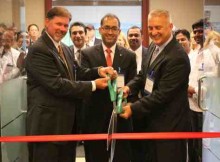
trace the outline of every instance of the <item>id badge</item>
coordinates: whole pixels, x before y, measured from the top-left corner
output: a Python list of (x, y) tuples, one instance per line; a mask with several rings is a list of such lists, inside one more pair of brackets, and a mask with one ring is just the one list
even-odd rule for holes
[(152, 79), (147, 77), (146, 80), (145, 85), (145, 89), (144, 87), (145, 91), (147, 91), (148, 93), (152, 93), (154, 82)]
[(117, 81), (117, 87), (122, 88), (120, 87), (124, 87), (124, 83), (125, 83), (124, 79), (124, 75), (122, 74), (118, 74)]

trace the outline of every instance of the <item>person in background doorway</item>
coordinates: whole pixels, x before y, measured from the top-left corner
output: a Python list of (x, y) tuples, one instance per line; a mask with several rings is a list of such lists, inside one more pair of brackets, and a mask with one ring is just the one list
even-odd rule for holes
[(96, 38), (96, 33), (94, 25), (90, 24), (89, 24), (87, 25), (86, 26), (87, 36), (89, 41), (88, 46), (90, 46), (90, 47), (100, 43), (103, 41), (100, 39)]
[(39, 28), (37, 24), (30, 24), (27, 29), (28, 31), (28, 33), (30, 37), (30, 45), (31, 45), (39, 38), (40, 34)]

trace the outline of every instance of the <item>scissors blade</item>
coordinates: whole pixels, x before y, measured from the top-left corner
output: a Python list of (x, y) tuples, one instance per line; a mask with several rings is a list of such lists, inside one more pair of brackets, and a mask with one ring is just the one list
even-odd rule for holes
[(112, 133), (113, 121), (114, 114), (114, 110), (113, 109), (111, 116), (108, 128), (107, 139), (107, 152), (109, 149), (109, 147), (111, 143), (111, 137)]
[[(111, 145), (110, 158), (110, 162), (112, 162), (114, 157), (115, 150), (116, 140), (115, 139), (111, 139)], [(114, 112), (113, 123), (112, 130), (113, 132), (111, 133), (115, 133), (116, 132), (117, 122), (117, 114), (118, 113)]]
[[(112, 117), (112, 121), (111, 134), (115, 133), (117, 129), (117, 113), (116, 102), (113, 102), (113, 108), (114, 106)], [(112, 162), (114, 157), (115, 149), (116, 141), (115, 139), (111, 139), (111, 143), (110, 141), (111, 146), (110, 157), (109, 162)]]

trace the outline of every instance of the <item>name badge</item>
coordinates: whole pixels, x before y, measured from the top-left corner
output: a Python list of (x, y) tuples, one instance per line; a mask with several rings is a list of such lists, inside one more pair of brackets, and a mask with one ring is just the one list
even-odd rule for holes
[(147, 91), (148, 93), (152, 93), (154, 82), (153, 80), (147, 77), (146, 80), (145, 85), (145, 89), (144, 87), (145, 91)]
[(118, 74), (117, 81), (117, 87), (121, 88), (122, 87), (125, 85), (124, 76), (123, 74)]

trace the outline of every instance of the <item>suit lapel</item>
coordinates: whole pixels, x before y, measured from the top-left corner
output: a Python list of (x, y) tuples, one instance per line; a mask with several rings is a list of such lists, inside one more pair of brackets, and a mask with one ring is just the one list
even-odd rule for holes
[(73, 57), (71, 54), (72, 54), (71, 51), (72, 50), (69, 50), (62, 45), (64, 54), (65, 56), (68, 67), (68, 70), (66, 67), (67, 72), (69, 72), (70, 78), (71, 80), (75, 80), (72, 78), (74, 78), (73, 73), (73, 65), (72, 67), (73, 63), (72, 65)]
[(104, 51), (102, 45), (103, 44), (98, 44), (100, 45), (96, 45), (97, 56), (96, 56), (99, 63), (100, 61), (101, 65), (105, 66), (106, 68), (107, 64)]
[[(62, 66), (66, 75), (70, 79), (71, 77), (65, 64), (61, 57), (59, 55), (58, 49), (56, 48), (52, 41), (49, 37), (45, 31), (42, 36), (42, 37), (46, 43), (48, 47), (48, 51), (49, 50), (52, 55), (53, 53), (53, 55), (56, 59), (60, 65), (61, 66)], [(66, 55), (65, 53), (67, 52), (64, 52), (65, 57)], [(67, 58), (66, 60), (68, 60)], [(68, 62), (67, 64), (69, 64)], [(69, 68), (69, 65), (68, 66)]]
[(118, 70), (118, 66), (119, 68), (121, 64), (121, 61), (124, 59), (122, 59), (124, 56), (124, 52), (123, 54), (121, 49), (117, 44), (116, 46), (114, 57), (113, 64), (114, 69)]

